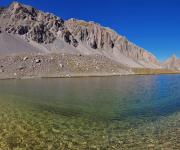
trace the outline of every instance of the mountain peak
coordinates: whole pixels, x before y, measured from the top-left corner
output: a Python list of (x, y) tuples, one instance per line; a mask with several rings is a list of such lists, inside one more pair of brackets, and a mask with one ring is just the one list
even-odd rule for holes
[(10, 9), (15, 11), (16, 10), (22, 7), (22, 4), (16, 1), (13, 1), (10, 5), (9, 7)]
[(180, 60), (174, 53), (171, 57), (164, 62), (164, 66), (167, 68), (172, 68), (170, 69), (174, 68), (175, 69), (180, 68)]
[(36, 12), (39, 11), (34, 8), (28, 5), (25, 5), (20, 3), (16, 1), (15, 1), (13, 2), (12, 2), (10, 6), (7, 8), (10, 14), (19, 15), (23, 16), (28, 15), (32, 15), (32, 16), (36, 15)]
[(74, 46), (77, 46), (77, 43), (65, 26), (64, 24), (64, 20), (52, 14), (43, 12), (32, 7), (27, 5), (22, 4), (16, 1), (14, 1), (4, 12), (1, 16), (0, 19), (0, 27), (10, 34), (13, 34), (21, 36), (28, 41), (32, 41), (36, 42), (40, 44), (47, 44), (52, 43), (58, 38), (62, 37), (65, 41)]
[(21, 5), (23, 5), (21, 3), (17, 1), (13, 1), (10, 5), (10, 6)]
[(178, 59), (176, 55), (174, 54), (170, 57), (173, 59)]
[(10, 5), (9, 7), (16, 9), (26, 7), (31, 7), (32, 9), (32, 6), (24, 4), (21, 3), (17, 1), (13, 1)]
[(178, 60), (178, 57), (174, 54), (168, 59), (166, 60), (169, 61), (174, 61)]

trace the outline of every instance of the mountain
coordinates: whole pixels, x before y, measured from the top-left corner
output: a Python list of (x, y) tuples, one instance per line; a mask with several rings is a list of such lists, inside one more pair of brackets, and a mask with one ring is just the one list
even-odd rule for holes
[(90, 52), (92, 48), (93, 49), (94, 49), (106, 56), (123, 64), (125, 64), (131, 67), (150, 67), (154, 68), (159, 67), (159, 63), (155, 56), (150, 53), (149, 52), (127, 40), (126, 38), (122, 36), (117, 34), (116, 32), (109, 28), (103, 27), (100, 25), (96, 23), (92, 22), (86, 22), (81, 20), (71, 19), (65, 22), (65, 23), (68, 28), (74, 37), (79, 41), (80, 45), (84, 47), (89, 49)]
[(163, 65), (165, 68), (172, 69), (180, 70), (180, 59), (176, 57), (178, 56), (174, 55), (171, 57), (163, 63)]
[(66, 21), (61, 18), (54, 15), (50, 13), (45, 13), (30, 6), (24, 5), (17, 2), (13, 2), (8, 8), (1, 8), (0, 11), (0, 54), (2, 55), (22, 53), (42, 53), (46, 54), (51, 53), (63, 53), (89, 55), (99, 55), (110, 59), (124, 65), (128, 67), (141, 68), (159, 68), (160, 64), (156, 57), (147, 51), (129, 41), (124, 37), (120, 35), (111, 29), (106, 27), (104, 27), (99, 24), (92, 22), (86, 22), (81, 20), (71, 19)]

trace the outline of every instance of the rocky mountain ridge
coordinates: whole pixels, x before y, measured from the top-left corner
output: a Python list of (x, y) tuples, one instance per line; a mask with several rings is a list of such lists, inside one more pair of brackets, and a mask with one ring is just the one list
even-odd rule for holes
[(170, 69), (180, 70), (180, 57), (179, 59), (176, 55), (172, 55), (169, 59), (166, 60), (163, 64), (164, 67)]
[(63, 38), (66, 42), (71, 43), (72, 43), (72, 45), (76, 46), (77, 42), (71, 35), (71, 34), (64, 25), (64, 21), (60, 18), (49, 13), (44, 13), (30, 6), (23, 5), (17, 2), (13, 2), (8, 8), (2, 10), (0, 15), (0, 19), (3, 20), (0, 24), (1, 28), (5, 30), (7, 33), (11, 33), (16, 34), (23, 36), (28, 40), (32, 40), (38, 43), (51, 43), (59, 36)]
[(116, 32), (111, 29), (103, 27), (100, 25), (96, 23), (92, 22), (87, 22), (79, 20), (73, 19), (71, 19), (65, 22), (65, 23), (68, 28), (74, 36), (75, 37), (82, 43), (84, 43), (94, 49), (100, 49), (113, 51), (117, 51), (122, 54), (135, 60), (136, 61), (143, 61), (155, 64), (156, 66), (159, 63), (155, 56), (154, 56), (142, 48), (139, 47), (131, 42), (129, 42), (126, 38), (122, 36), (117, 34)]
[[(4, 52), (3, 48), (6, 49), (5, 41), (3, 36), (14, 38), (19, 41), (19, 45), (26, 45), (23, 47), (19, 46), (22, 52), (27, 47), (33, 51), (38, 52), (36, 51), (47, 53), (67, 52), (68, 53), (80, 53), (83, 55), (102, 55), (112, 60), (120, 63), (128, 67), (139, 68), (161, 68), (161, 65), (155, 56), (142, 48), (136, 45), (129, 41), (124, 37), (120, 35), (111, 29), (103, 27), (97, 23), (91, 22), (86, 22), (81, 20), (71, 19), (66, 21), (61, 18), (54, 15), (50, 13), (45, 13), (30, 6), (24, 5), (17, 2), (13, 2), (9, 7), (0, 9), (0, 32), (4, 34), (0, 34), (0, 43), (3, 43), (5, 45), (0, 51)], [(8, 48), (8, 51), (11, 52), (11, 48)]]

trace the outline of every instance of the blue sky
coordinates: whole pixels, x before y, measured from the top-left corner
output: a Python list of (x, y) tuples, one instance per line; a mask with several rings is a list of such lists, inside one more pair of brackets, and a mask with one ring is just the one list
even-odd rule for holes
[[(109, 27), (115, 30), (120, 34), (125, 36), (131, 41), (153, 53), (155, 55), (161, 60), (164, 60), (174, 54), (180, 57), (180, 0), (18, 0), (19, 2), (27, 4), (47, 12), (51, 12), (65, 19), (73, 18), (82, 19), (88, 21), (94, 21), (99, 23), (104, 26)], [(13, 0), (0, 0), (0, 5), (3, 6), (9, 5)]]

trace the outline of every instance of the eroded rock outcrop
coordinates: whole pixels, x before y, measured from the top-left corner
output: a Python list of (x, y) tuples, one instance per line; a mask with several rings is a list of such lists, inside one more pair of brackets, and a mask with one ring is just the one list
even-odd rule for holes
[(119, 35), (114, 31), (111, 29), (103, 27), (100, 25), (96, 23), (92, 22), (86, 22), (81, 20), (71, 19), (65, 22), (65, 23), (68, 28), (72, 33), (75, 38), (83, 44), (90, 46), (93, 49), (100, 49), (109, 50), (116, 49), (121, 53), (137, 61), (141, 60), (143, 61), (150, 62), (158, 66), (160, 64), (159, 63), (155, 56), (134, 44), (130, 42), (124, 37)]
[(109, 30), (100, 26), (99, 24), (92, 22), (87, 22), (74, 19), (69, 19), (71, 20), (66, 21), (66, 25), (68, 28), (76, 38), (82, 42), (84, 42), (92, 48), (95, 49), (105, 49), (114, 48), (116, 40), (117, 40), (118, 36), (116, 33), (111, 30)]
[(18, 34), (25, 37), (27, 39), (32, 40), (38, 43), (53, 43), (55, 39), (59, 37), (64, 38), (66, 42), (75, 46), (77, 46), (77, 42), (71, 34), (67, 29), (64, 24), (64, 20), (52, 14), (42, 12), (30, 6), (23, 5), (17, 2), (13, 2), (7, 9), (3, 9), (0, 13), (0, 19), (4, 21), (1, 21), (0, 26), (4, 28), (5, 31), (9, 33)]

